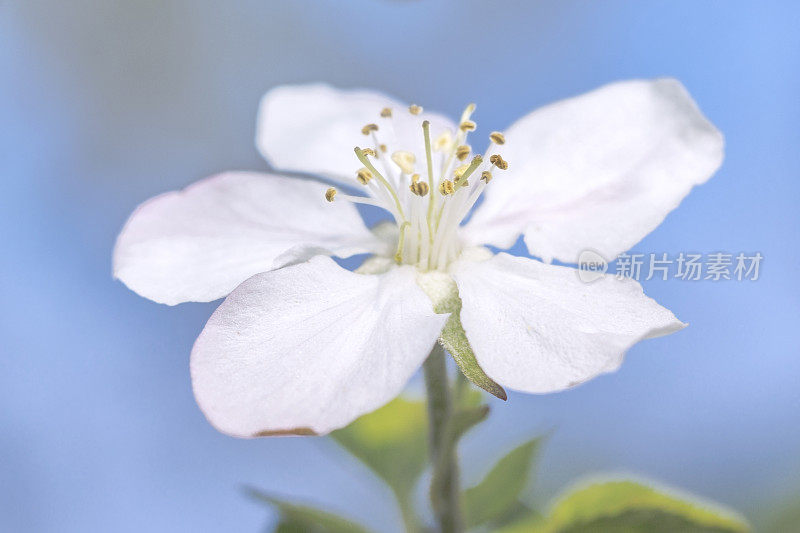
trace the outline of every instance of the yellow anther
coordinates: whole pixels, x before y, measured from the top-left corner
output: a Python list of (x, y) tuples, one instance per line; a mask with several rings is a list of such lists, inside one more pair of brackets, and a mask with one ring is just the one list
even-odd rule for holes
[(492, 142), (498, 145), (502, 145), (505, 143), (505, 139), (504, 135), (500, 132), (495, 131), (490, 134), (489, 137)]
[(455, 193), (455, 188), (453, 182), (449, 180), (445, 180), (440, 183), (439, 188), (439, 192), (443, 195), (449, 195)]
[(325, 199), (329, 202), (333, 202), (337, 191), (334, 187), (331, 187), (326, 190), (325, 195)]
[(366, 155), (372, 156), (374, 157), (376, 156), (376, 152), (373, 149), (369, 148), (365, 148), (361, 151)]
[(413, 115), (418, 115), (422, 113), (423, 109), (420, 105), (413, 104), (409, 106), (409, 112)]
[(385, 144), (381, 144), (380, 143), (379, 148), (381, 152), (386, 152), (387, 150), (387, 146)]
[(379, 129), (377, 125), (373, 123), (370, 123), (361, 128), (361, 133), (364, 135), (369, 135), (371, 132), (376, 131)]
[(433, 144), (433, 151), (446, 151), (450, 149), (453, 143), (452, 135), (449, 130), (446, 130), (436, 138)]
[(386, 107), (381, 110), (380, 115), (381, 117), (386, 118), (387, 118), (392, 116), (392, 112), (391, 108), (387, 107)]
[(461, 178), (464, 174), (469, 168), (471, 166), (468, 164), (466, 164), (459, 167), (454, 170), (454, 183), (458, 183)]
[(420, 176), (418, 173), (414, 173), (411, 177), (412, 184), (413, 183), (415, 183), (419, 181), (420, 180)]
[(465, 120), (460, 123), (459, 128), (462, 131), (466, 132), (475, 130), (477, 126), (476, 123), (470, 120)]
[(409, 174), (414, 173), (414, 166), (416, 162), (416, 158), (414, 154), (410, 152), (404, 151), (397, 151), (392, 154), (391, 158), (401, 169), (404, 173)]
[(357, 179), (362, 185), (367, 185), (372, 178), (373, 178), (373, 174), (366, 168), (360, 168), (357, 173)]
[(427, 195), (429, 191), (429, 187), (427, 183), (423, 181), (419, 181), (417, 178), (417, 181), (413, 181), (411, 185), (410, 184), (410, 189), (412, 193), (418, 196), (423, 197)]
[(480, 179), (486, 183), (488, 183), (493, 177), (490, 171), (487, 170), (482, 172), (481, 177)]
[(459, 160), (463, 161), (468, 157), (471, 152), (471, 147), (468, 145), (459, 145), (456, 150), (456, 156)]
[(508, 168), (508, 164), (499, 154), (495, 154), (490, 157), (490, 162), (498, 168), (498, 169), (505, 170)]

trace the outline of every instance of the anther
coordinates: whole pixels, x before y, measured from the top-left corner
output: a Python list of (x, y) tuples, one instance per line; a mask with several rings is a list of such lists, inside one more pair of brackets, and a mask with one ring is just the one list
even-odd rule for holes
[(461, 161), (465, 160), (471, 152), (471, 147), (468, 145), (459, 145), (456, 150), (456, 157)]
[(420, 105), (413, 104), (409, 106), (409, 112), (413, 115), (418, 115), (422, 113), (423, 109)]
[(490, 157), (490, 162), (494, 165), (501, 170), (505, 170), (508, 168), (508, 164), (499, 154), (495, 154)]
[(392, 112), (391, 108), (387, 107), (386, 107), (381, 110), (380, 115), (381, 117), (386, 118), (387, 118), (392, 116)]
[(379, 148), (381, 152), (386, 152), (387, 150), (387, 146), (385, 144), (381, 144), (380, 143)]
[(357, 179), (362, 185), (367, 185), (374, 175), (366, 168), (360, 168), (357, 173)]
[(337, 191), (334, 187), (331, 187), (326, 190), (325, 195), (325, 199), (329, 202), (333, 202)]
[(493, 177), (490, 171), (486, 170), (488, 171), (483, 171), (481, 175), (481, 180), (488, 184), (488, 183)]
[(498, 145), (502, 145), (505, 143), (505, 139), (504, 135), (500, 132), (495, 131), (490, 134), (489, 137), (492, 142)]
[(410, 152), (404, 151), (397, 151), (392, 154), (391, 158), (401, 169), (404, 173), (409, 174), (414, 173), (414, 166), (416, 162), (416, 158), (414, 154)]
[(446, 130), (441, 134), (437, 137), (433, 144), (433, 151), (444, 151), (449, 150), (452, 145), (452, 137), (450, 131)]
[(377, 125), (373, 123), (370, 123), (361, 128), (361, 133), (364, 135), (369, 135), (371, 132), (376, 131), (379, 129)]
[(423, 197), (427, 195), (429, 191), (429, 187), (427, 183), (423, 181), (419, 181), (419, 178), (417, 174), (417, 180), (412, 182), (410, 186), (411, 192), (418, 196)]
[(374, 157), (376, 156), (376, 152), (373, 149), (369, 148), (365, 148), (361, 151), (366, 155), (372, 156)]
[(439, 192), (443, 195), (447, 195), (454, 194), (455, 190), (453, 182), (449, 180), (443, 180), (439, 186)]
[(466, 132), (475, 130), (477, 126), (476, 123), (470, 120), (465, 120), (460, 123), (459, 128), (462, 131)]

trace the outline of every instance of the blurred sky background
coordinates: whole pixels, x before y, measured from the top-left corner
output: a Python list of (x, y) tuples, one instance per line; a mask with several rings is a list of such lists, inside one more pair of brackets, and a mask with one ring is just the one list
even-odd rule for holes
[(511, 394), (507, 404), (494, 403), (494, 416), (462, 446), (467, 481), (479, 478), (489, 460), (537, 432), (552, 431), (532, 495), (545, 502), (575, 477), (595, 471), (631, 472), (723, 502), (757, 519), (771, 499), (789, 497), (800, 485), (800, 284), (798, 280), (800, 172), (800, 4), (792, 1), (584, 1), (194, 0), (0, 0), (0, 289), (0, 531), (259, 531), (270, 513), (241, 495), (242, 483), (331, 507), (383, 531), (399, 531), (399, 517), (382, 486), (327, 439), (283, 438), (242, 441), (223, 436), (208, 425), (193, 401), (187, 361), (192, 343), (217, 304), (184, 304), (173, 309), (144, 300), (111, 278), (111, 251), (116, 235), (137, 203), (225, 169), (267, 169), (253, 146), (255, 113), (261, 93), (281, 83), (324, 81), (343, 87), (369, 86), (453, 115), (474, 100), (482, 132), (500, 129), (534, 107), (620, 79), (669, 75), (679, 78), (726, 137), (727, 157), (717, 176), (693, 192), (664, 224), (636, 247), (639, 252), (761, 252), (765, 258), (758, 282), (644, 281), (645, 291), (691, 326), (678, 334), (636, 345), (619, 372), (550, 397)]

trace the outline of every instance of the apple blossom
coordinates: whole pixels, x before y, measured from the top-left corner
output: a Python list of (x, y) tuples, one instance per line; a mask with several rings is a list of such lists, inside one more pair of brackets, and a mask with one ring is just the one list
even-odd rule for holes
[[(229, 172), (150, 200), (135, 211), (120, 234), (114, 253), (114, 275), (139, 294), (165, 304), (226, 298), (207, 323), (191, 351), (191, 372), (196, 399), (211, 423), (226, 434), (243, 437), (277, 434), (325, 434), (380, 406), (398, 394), (438, 340), (454, 356), (467, 377), (499, 397), (505, 397), (503, 387), (537, 394), (561, 390), (618, 368), (627, 349), (642, 339), (668, 334), (685, 326), (672, 313), (644, 295), (638, 282), (605, 276), (590, 284), (581, 283), (573, 268), (550, 264), (553, 259), (572, 264), (587, 247), (609, 258), (627, 250), (655, 228), (695, 185), (705, 182), (722, 163), (723, 137), (701, 113), (681, 83), (670, 79), (622, 81), (533, 111), (502, 132), (490, 133), (485, 151), (474, 153), (474, 105), (468, 106), (458, 122), (374, 92), (337, 90), (324, 85), (282, 86), (263, 96), (256, 145), (275, 168), (319, 175), (337, 185), (326, 189), (320, 182), (273, 174)], [(392, 221), (367, 230), (355, 205), (378, 205), (391, 215)], [(357, 272), (346, 271), (327, 256), (347, 257), (358, 254), (371, 254)], [(521, 234), (533, 259), (488, 251), (511, 248)]]

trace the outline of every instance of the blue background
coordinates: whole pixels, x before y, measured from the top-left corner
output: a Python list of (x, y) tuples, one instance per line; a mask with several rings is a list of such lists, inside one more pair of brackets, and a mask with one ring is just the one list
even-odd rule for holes
[(0, 531), (257, 531), (271, 514), (241, 495), (243, 482), (337, 509), (381, 530), (398, 531), (398, 516), (385, 489), (332, 443), (322, 439), (235, 440), (215, 433), (193, 402), (188, 371), (190, 346), (216, 304), (192, 304), (171, 308), (146, 301), (110, 278), (110, 259), (114, 238), (134, 206), (152, 196), (226, 169), (265, 169), (252, 143), (257, 100), (265, 90), (283, 83), (323, 80), (341, 86), (368, 86), (456, 115), (467, 101), (478, 102), (477, 119), (485, 129), (500, 129), (537, 106), (619, 79), (668, 75), (680, 78), (727, 139), (727, 157), (717, 176), (693, 192), (665, 223), (635, 248), (643, 252), (761, 252), (765, 257), (758, 282), (644, 282), (646, 291), (692, 326), (678, 334), (637, 345), (619, 372), (564, 393), (547, 396), (512, 395), (462, 447), (467, 481), (478, 479), (490, 459), (536, 432), (552, 431), (532, 496), (544, 502), (577, 476), (596, 471), (629, 472), (653, 478), (737, 507), (757, 521), (772, 500), (787, 497), (800, 486), (800, 382), (798, 253), (800, 182), (800, 5), (790, 1), (453, 1), (309, 0), (294, 1), (124, 0), (7, 0), (0, 5), (0, 289)]

